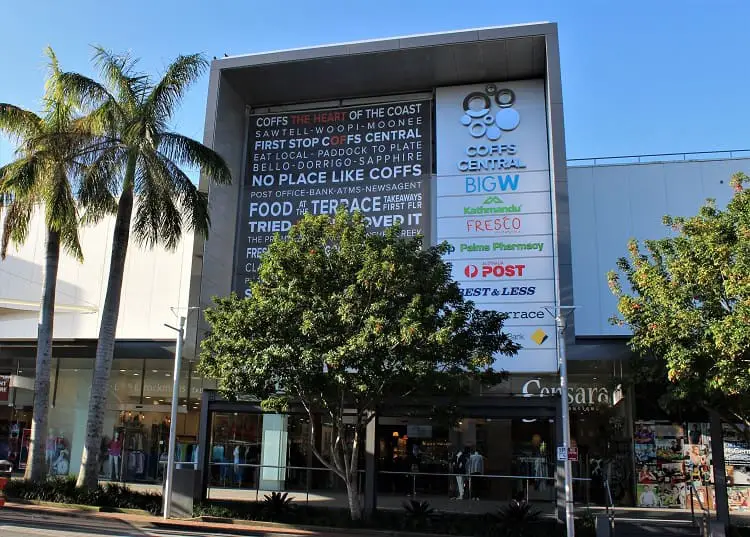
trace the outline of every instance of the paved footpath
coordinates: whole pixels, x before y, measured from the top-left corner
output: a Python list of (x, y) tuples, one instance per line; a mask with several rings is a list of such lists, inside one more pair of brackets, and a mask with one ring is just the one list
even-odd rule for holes
[(208, 523), (196, 520), (165, 520), (152, 516), (115, 513), (105, 513), (91, 512), (56, 507), (19, 504), (8, 502), (5, 507), (0, 508), (0, 537), (68, 537), (85, 535), (92, 536), (104, 535), (119, 537), (207, 537), (220, 536), (297, 537), (342, 537), (345, 533), (318, 532), (268, 525)]

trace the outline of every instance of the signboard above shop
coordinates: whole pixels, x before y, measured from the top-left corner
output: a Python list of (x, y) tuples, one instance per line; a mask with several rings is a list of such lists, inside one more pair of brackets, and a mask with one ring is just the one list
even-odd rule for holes
[(277, 232), (283, 235), (305, 214), (333, 214), (340, 205), (364, 214), (373, 232), (380, 232), (399, 223), (405, 236), (424, 235), (429, 241), (429, 223), (423, 209), (429, 205), (427, 191), (431, 169), (431, 103), (428, 99), (284, 113), (251, 115), (249, 119), (247, 172), (244, 179), (239, 206), (233, 290), (242, 296), (247, 294), (250, 283), (256, 279), (261, 257)]
[(0, 375), (0, 402), (6, 402), (9, 400), (10, 384), (10, 375)]
[(554, 317), (546, 310), (554, 311), (556, 301), (554, 240), (552, 222), (552, 194), (548, 155), (548, 138), (544, 83), (540, 80), (437, 88), (436, 93), (436, 153), (437, 175), (434, 186), (436, 195), (435, 242), (445, 241), (451, 246), (447, 259), (453, 264), (452, 273), (464, 296), (481, 308), (504, 312), (510, 315), (505, 326), (512, 339), (522, 347), (516, 356), (496, 356), (496, 367), (511, 372), (553, 373), (557, 371), (557, 343)]

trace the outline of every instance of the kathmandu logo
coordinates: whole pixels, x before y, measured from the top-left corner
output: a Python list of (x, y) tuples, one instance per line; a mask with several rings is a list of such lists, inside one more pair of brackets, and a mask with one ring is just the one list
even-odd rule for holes
[[(515, 130), (520, 122), (520, 114), (512, 107), (515, 101), (515, 93), (508, 88), (498, 89), (494, 84), (486, 85), (485, 92), (477, 91), (469, 93), (463, 100), (463, 114), (460, 119), (461, 124), (467, 127), (471, 136), (475, 138), (481, 138), (485, 137), (491, 141), (499, 140), (503, 131), (507, 132)], [(493, 116), (492, 110), (493, 103), (500, 108)]]
[(520, 213), (522, 206), (520, 205), (505, 205), (502, 199), (497, 196), (488, 196), (480, 207), (464, 207), (464, 215), (494, 215), (512, 213)]

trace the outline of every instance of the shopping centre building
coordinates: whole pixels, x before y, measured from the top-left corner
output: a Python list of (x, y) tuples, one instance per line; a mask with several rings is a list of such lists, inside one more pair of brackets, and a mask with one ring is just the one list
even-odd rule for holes
[[(475, 478), (472, 494), (495, 501), (520, 493), (535, 501), (554, 501), (560, 478), (555, 449), (561, 442), (555, 305), (574, 307), (565, 332), (570, 376), (571, 438), (578, 450), (576, 500), (600, 502), (605, 476), (620, 504), (685, 505), (683, 481), (711, 464), (705, 415), (668, 415), (658, 406), (657, 395), (630, 381), (626, 328), (609, 323), (617, 305), (606, 284), (606, 274), (626, 251), (627, 239), (663, 237), (663, 214), (692, 215), (708, 196), (723, 204), (730, 198), (729, 177), (738, 170), (750, 171), (750, 154), (695, 154), (566, 162), (557, 25), (544, 23), (415, 36), (224, 58), (212, 63), (204, 139), (225, 157), (236, 179), (232, 186), (208, 188), (213, 224), (209, 241), (187, 237), (174, 252), (129, 250), (102, 454), (102, 477), (157, 483), (161, 480), (172, 391), (173, 332), (163, 324), (173, 321), (173, 308), (208, 307), (214, 295), (245, 294), (268, 243), (306, 213), (329, 214), (342, 204), (363, 211), (374, 233), (398, 222), (406, 236), (421, 234), (431, 243), (449, 242), (453, 275), (466, 297), (481, 307), (509, 313), (506, 329), (523, 348), (515, 357), (498, 357), (497, 366), (511, 373), (506, 383), (478, 391), (462, 403), (460, 419), (444, 423), (417, 406), (399, 415), (381, 415), (368, 431), (362, 489), (370, 504), (413, 493), (446, 499), (455, 491), (449, 463), (457, 450), (467, 447), (482, 458), (482, 478)], [(308, 444), (311, 426), (306, 416), (266, 414), (255, 403), (223, 401), (211, 381), (194, 374), (200, 339), (208, 327), (195, 312), (189, 317), (179, 398), (178, 460), (198, 467), (209, 497), (281, 489), (334, 497), (341, 486), (315, 462)], [(62, 261), (56, 320), (48, 458), (54, 474), (78, 471), (96, 337), (104, 290), (112, 221), (83, 231), (85, 262)], [(37, 307), (43, 261), (41, 225), (26, 244), (0, 265), (0, 457), (23, 463), (31, 411)], [(730, 438), (733, 479), (742, 485), (747, 446)], [(108, 457), (108, 444), (116, 435), (124, 444), (121, 458)], [(321, 415), (314, 440), (321, 447), (330, 429)]]

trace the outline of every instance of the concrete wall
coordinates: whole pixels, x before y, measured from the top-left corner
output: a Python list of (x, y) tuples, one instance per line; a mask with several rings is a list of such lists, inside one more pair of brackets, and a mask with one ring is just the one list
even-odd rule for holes
[[(175, 251), (171, 252), (158, 247), (153, 250), (140, 248), (131, 236), (131, 244), (127, 254), (117, 335), (117, 339), (174, 339), (175, 332), (163, 326), (165, 322), (175, 323), (170, 307), (187, 306), (190, 275), (190, 258), (193, 242), (192, 234), (186, 234)], [(80, 236), (85, 259), (82, 264), (66, 254), (61, 254), (56, 300), (58, 308), (55, 318), (54, 339), (89, 339), (97, 337), (101, 310), (105, 296), (114, 221), (111, 216), (95, 226), (82, 229)], [(35, 340), (37, 335), (38, 304), (40, 299), (45, 249), (45, 232), (43, 220), (37, 216), (32, 222), (28, 240), (19, 248), (10, 247), (7, 258), (0, 263), (0, 340)], [(93, 312), (86, 314), (82, 307)]]
[(656, 239), (666, 236), (670, 231), (661, 224), (663, 215), (693, 216), (707, 198), (714, 198), (719, 206), (725, 205), (733, 194), (728, 180), (739, 170), (750, 174), (750, 159), (728, 159), (723, 160), (589, 166), (568, 168), (573, 271), (574, 302), (576, 306), (576, 336), (597, 336), (628, 335), (625, 328), (611, 325), (608, 320), (616, 311), (616, 300), (607, 287), (606, 272), (616, 268), (617, 259), (627, 254), (628, 239)]

